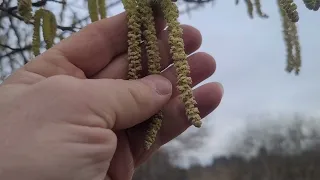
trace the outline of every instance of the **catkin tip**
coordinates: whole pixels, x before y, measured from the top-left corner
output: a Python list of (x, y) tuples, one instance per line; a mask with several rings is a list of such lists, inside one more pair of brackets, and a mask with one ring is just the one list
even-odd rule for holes
[(193, 125), (198, 128), (200, 128), (202, 126), (202, 122), (198, 120), (197, 120), (193, 122)]
[(161, 0), (160, 4), (162, 9), (164, 13), (164, 17), (167, 22), (168, 26), (169, 38), (169, 44), (171, 49), (170, 51), (172, 55), (173, 63), (176, 70), (178, 82), (177, 80), (177, 88), (180, 93), (180, 98), (183, 102), (185, 107), (187, 118), (191, 121), (194, 126), (199, 127), (201, 126), (199, 111), (196, 105), (196, 101), (192, 93), (192, 87), (191, 89), (192, 81), (190, 74), (190, 68), (187, 60), (187, 56), (184, 50), (184, 42), (182, 38), (182, 29), (178, 20), (179, 15), (179, 11), (177, 5), (169, 0)]

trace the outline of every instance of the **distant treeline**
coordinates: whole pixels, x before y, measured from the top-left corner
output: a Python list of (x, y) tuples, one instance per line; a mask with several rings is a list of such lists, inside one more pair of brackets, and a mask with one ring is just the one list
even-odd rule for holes
[[(137, 169), (135, 174), (133, 180), (320, 180), (320, 121), (315, 119), (308, 121), (296, 117), (291, 123), (284, 128), (279, 126), (271, 126), (265, 125), (254, 128), (248, 127), (244, 132), (242, 140), (229, 147), (230, 151), (232, 155), (228, 156), (215, 157), (210, 165), (205, 167), (195, 164), (188, 169), (183, 169), (173, 165), (170, 161), (170, 154), (165, 149), (157, 152), (153, 156), (149, 161)], [(245, 153), (251, 153), (255, 154), (250, 156), (245, 156)]]

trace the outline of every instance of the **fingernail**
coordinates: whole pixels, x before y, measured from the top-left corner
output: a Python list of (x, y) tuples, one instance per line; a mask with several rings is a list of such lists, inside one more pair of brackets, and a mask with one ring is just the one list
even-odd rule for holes
[(151, 75), (146, 77), (140, 80), (142, 80), (143, 81), (154, 89), (158, 94), (163, 95), (167, 95), (172, 93), (172, 86), (171, 82), (167, 79), (159, 75)]
[(220, 88), (222, 95), (224, 94), (224, 88), (222, 84), (218, 82), (217, 83), (217, 84)]

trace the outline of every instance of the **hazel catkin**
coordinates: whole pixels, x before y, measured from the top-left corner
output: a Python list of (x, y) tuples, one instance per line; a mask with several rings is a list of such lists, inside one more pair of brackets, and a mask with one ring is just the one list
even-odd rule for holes
[(132, 0), (124, 0), (122, 1), (127, 13), (128, 31), (128, 59), (129, 63), (128, 68), (128, 79), (137, 79), (141, 77), (140, 73), (138, 73), (142, 70), (141, 55), (141, 24), (141, 20), (136, 1)]
[(290, 73), (291, 72), (295, 69), (295, 74), (298, 75), (300, 71), (301, 65), (300, 43), (299, 42), (297, 32), (297, 28), (295, 23), (291, 21), (283, 6), (282, 0), (278, 0), (278, 5), (280, 12), (282, 22), (284, 39), (286, 44), (287, 49), (287, 62), (286, 71)]
[(97, 0), (88, 0), (88, 5), (89, 15), (92, 23), (93, 22), (98, 21), (99, 17), (98, 16), (98, 9)]
[(32, 45), (32, 50), (34, 55), (37, 56), (40, 54), (40, 32), (41, 20), (44, 13), (43, 9), (40, 9), (36, 11), (34, 15), (34, 26), (33, 30)]
[(183, 102), (185, 106), (186, 114), (188, 118), (195, 127), (201, 127), (201, 120), (200, 113), (196, 105), (197, 104), (192, 93), (192, 80), (190, 76), (190, 69), (189, 65), (187, 61), (187, 56), (184, 50), (184, 43), (182, 37), (182, 29), (178, 20), (179, 12), (178, 8), (176, 4), (170, 0), (161, 0), (160, 2), (161, 8), (168, 26), (169, 38), (170, 51), (172, 55), (173, 63), (176, 70), (178, 82), (177, 80), (177, 88), (180, 93), (180, 97)]
[(56, 35), (57, 25), (56, 19), (54, 14), (50, 11), (46, 10), (44, 10), (43, 17), (43, 25), (42, 27), (44, 40), (46, 43), (46, 48), (48, 49), (52, 47), (54, 43), (54, 39)]
[[(158, 41), (156, 34), (155, 23), (153, 15), (153, 12), (151, 4), (148, 0), (139, 0), (138, 3), (142, 25), (143, 30), (142, 34), (144, 38), (145, 45), (148, 61), (148, 74), (158, 74), (161, 72), (160, 57), (159, 49), (158, 44), (157, 45)], [(149, 119), (150, 121), (148, 128), (146, 132), (145, 141), (145, 149), (149, 149), (155, 141), (157, 134), (161, 127), (162, 123), (163, 116), (163, 112), (161, 110), (156, 114), (154, 115)]]
[(18, 0), (18, 11), (19, 13), (26, 22), (31, 20), (33, 15), (32, 14), (32, 1), (30, 0)]
[(100, 17), (100, 19), (102, 19), (106, 18), (107, 14), (106, 13), (106, 4), (105, 0), (98, 0), (98, 6)]
[(290, 20), (293, 22), (298, 22), (299, 20), (299, 15), (297, 11), (297, 5), (292, 1), (294, 0), (280, 0), (280, 2), (279, 2), (282, 8), (285, 12)]
[(54, 39), (56, 36), (57, 24), (55, 16), (51, 11), (44, 9), (41, 8), (36, 11), (34, 17), (34, 28), (32, 42), (32, 50), (35, 56), (39, 55), (40, 53), (40, 35), (41, 19), (42, 21), (42, 27), (43, 37), (46, 44), (46, 48), (48, 49), (52, 47), (54, 43)]
[(303, 1), (305, 5), (309, 10), (318, 11), (320, 7), (320, 0), (303, 0)]
[[(172, 56), (174, 66), (176, 70), (177, 78), (177, 88), (180, 93), (180, 98), (183, 102), (185, 107), (186, 115), (192, 124), (197, 127), (201, 127), (201, 120), (200, 113), (196, 105), (197, 104), (192, 93), (192, 80), (190, 76), (190, 68), (187, 60), (187, 56), (184, 50), (184, 43), (182, 37), (182, 29), (178, 20), (179, 12), (175, 3), (170, 0), (138, 0), (140, 1), (132, 0), (122, 0), (123, 4), (127, 14), (128, 28), (128, 56), (129, 64), (128, 79), (137, 79), (141, 77), (140, 70), (142, 70), (141, 55), (141, 48), (140, 43), (145, 44), (146, 52), (148, 60), (148, 74), (159, 74), (161, 71), (159, 49), (157, 45), (157, 41), (154, 18), (153, 16), (152, 5), (157, 5), (162, 12), (167, 23), (168, 27), (167, 29), (169, 33), (168, 41), (170, 46), (170, 53)], [(149, 118), (151, 121), (147, 130), (145, 138), (145, 148), (149, 149), (154, 142), (161, 125), (163, 117), (163, 112), (161, 111)], [(144, 41), (141, 40), (143, 36)]]
[(89, 15), (92, 22), (99, 21), (97, 20), (102, 19), (106, 18), (107, 14), (106, 13), (106, 4), (105, 0), (88, 0), (88, 5)]

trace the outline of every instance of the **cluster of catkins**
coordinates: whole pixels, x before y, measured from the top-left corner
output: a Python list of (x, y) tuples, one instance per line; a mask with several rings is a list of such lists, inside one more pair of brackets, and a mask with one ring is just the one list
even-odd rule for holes
[[(298, 37), (297, 28), (295, 23), (299, 21), (299, 15), (297, 11), (297, 6), (294, 2), (293, 0), (276, 0), (278, 1), (278, 5), (280, 9), (280, 13), (282, 18), (283, 31), (284, 37), (286, 43), (287, 51), (287, 64), (286, 71), (290, 72), (294, 70), (295, 70), (295, 74), (299, 74), (301, 66), (301, 58), (300, 51), (301, 53), (300, 45)], [(304, 3), (307, 8), (308, 9), (314, 11), (318, 11), (320, 7), (320, 0), (303, 0)]]
[[(286, 44), (287, 50), (287, 64), (286, 71), (290, 73), (294, 70), (296, 75), (298, 75), (300, 71), (301, 65), (301, 57), (300, 53), (301, 51), (296, 24), (299, 20), (299, 15), (297, 11), (297, 6), (294, 2), (294, 0), (276, 0), (280, 11), (282, 22), (284, 39)], [(268, 18), (268, 15), (262, 12), (260, 0), (244, 0), (247, 7), (248, 14), (250, 18), (253, 18), (253, 14), (254, 8), (259, 17), (264, 18)], [(318, 11), (320, 7), (320, 0), (303, 0), (306, 8), (313, 11)], [(240, 0), (235, 0), (235, 4), (239, 4)]]
[(39, 55), (40, 53), (40, 35), (41, 19), (42, 21), (42, 27), (43, 37), (46, 44), (46, 48), (48, 49), (52, 47), (54, 43), (54, 38), (56, 37), (57, 23), (55, 16), (52, 12), (43, 8), (38, 9), (33, 15), (32, 6), (32, 1), (30, 0), (18, 0), (18, 10), (19, 14), (23, 17), (24, 21), (29, 23), (32, 19), (33, 20), (34, 28), (32, 42), (32, 50), (35, 56)]
[[(280, 9), (280, 13), (282, 18), (283, 31), (284, 37), (286, 43), (287, 51), (287, 64), (286, 71), (290, 72), (294, 70), (296, 74), (299, 74), (301, 66), (301, 58), (300, 51), (301, 53), (300, 44), (298, 38), (297, 28), (295, 23), (299, 21), (299, 15), (297, 11), (297, 5), (295, 4), (293, 0), (276, 0), (278, 1), (278, 5)], [(320, 7), (320, 0), (303, 0), (303, 1), (305, 5), (309, 10), (318, 11)]]
[[(187, 61), (187, 56), (184, 50), (184, 43), (182, 37), (182, 29), (178, 21), (179, 13), (175, 0), (122, 0), (127, 13), (128, 27), (128, 59), (129, 63), (128, 74), (128, 80), (141, 78), (142, 63), (141, 56), (142, 49), (141, 45), (144, 43), (148, 60), (148, 74), (158, 74), (161, 72), (159, 48), (157, 42), (155, 23), (153, 15), (153, 6), (157, 6), (161, 9), (168, 26), (167, 30), (169, 33), (168, 41), (171, 48), (170, 51), (177, 74), (177, 88), (181, 94), (181, 98), (185, 106), (187, 116), (194, 126), (201, 127), (201, 117), (192, 93), (192, 80), (190, 76), (190, 68)], [(32, 0), (18, 0), (18, 8), (19, 14), (23, 17), (26, 22), (34, 24), (34, 29), (32, 47), (33, 52), (35, 56), (40, 55), (40, 29), (42, 21), (42, 28), (43, 36), (47, 49), (53, 46), (56, 35), (57, 25), (55, 16), (52, 12), (41, 7), (32, 15)], [(149, 128), (146, 133), (145, 142), (145, 148), (149, 149), (154, 142), (157, 134), (161, 126), (163, 117), (163, 112), (161, 111), (151, 117)], [(89, 15), (92, 22), (96, 21), (100, 19), (106, 18), (106, 9), (105, 0), (88, 0)]]
[[(178, 0), (121, 0), (127, 13), (128, 33), (128, 58), (129, 64), (128, 75), (128, 79), (136, 79), (141, 78), (142, 62), (141, 57), (143, 44), (145, 48), (148, 60), (148, 74), (158, 74), (161, 72), (159, 48), (157, 42), (155, 23), (153, 15), (153, 6), (161, 10), (167, 23), (167, 28), (169, 35), (168, 41), (170, 46), (170, 51), (177, 74), (177, 89), (179, 90), (181, 99), (184, 103), (187, 117), (194, 126), (199, 127), (201, 126), (200, 112), (196, 106), (196, 102), (192, 93), (192, 80), (190, 76), (190, 68), (187, 61), (187, 56), (184, 50), (184, 43), (182, 39), (182, 30), (178, 21), (179, 11), (175, 2)], [(33, 52), (36, 56), (40, 54), (40, 27), (42, 26), (43, 37), (46, 44), (47, 49), (53, 46), (56, 35), (57, 25), (55, 16), (52, 12), (41, 7), (33, 14), (32, 7), (32, 0), (18, 0), (18, 12), (26, 23), (30, 23), (34, 24), (34, 29), (32, 47)], [(293, 0), (277, 0), (278, 5), (281, 13), (283, 28), (283, 32), (287, 48), (287, 66), (286, 70), (290, 73), (293, 69), (298, 74), (301, 66), (300, 47), (297, 32), (297, 28), (295, 23), (299, 21), (299, 16), (297, 10), (297, 6)], [(145, 140), (145, 148), (149, 149), (154, 142), (158, 131), (161, 127), (163, 116), (163, 112), (161, 111), (151, 117)], [(92, 22), (106, 18), (106, 0), (88, 0), (88, 4), (89, 14)], [(251, 18), (253, 17), (253, 9), (256, 8), (256, 12), (260, 17), (267, 18), (268, 16), (262, 12), (260, 0), (244, 0), (248, 8), (248, 13)], [(320, 0), (303, 0), (304, 4), (309, 10), (318, 11), (320, 7)], [(237, 5), (240, 0), (236, 0)]]
[[(194, 126), (199, 127), (201, 126), (201, 120), (200, 113), (196, 105), (195, 97), (194, 99), (191, 86), (192, 84), (192, 80), (190, 76), (190, 68), (187, 61), (187, 56), (184, 50), (184, 43), (182, 37), (182, 29), (178, 20), (179, 12), (177, 5), (171, 0), (122, 0), (125, 9), (127, 13), (128, 27), (128, 54), (129, 66), (128, 79), (136, 79), (141, 78), (142, 63), (141, 60), (142, 44), (144, 43), (148, 60), (148, 74), (159, 74), (161, 71), (159, 48), (157, 44), (158, 43), (156, 34), (154, 13), (152, 7), (157, 6), (162, 12), (167, 23), (168, 28), (167, 28), (169, 35), (168, 40), (170, 47), (170, 52), (172, 56), (173, 62), (177, 75), (177, 89), (179, 90), (181, 99), (185, 105), (186, 113), (188, 118)], [(145, 148), (149, 149), (155, 141), (157, 133), (161, 127), (163, 116), (163, 112), (161, 111), (151, 117), (149, 127), (146, 133), (145, 142)]]

